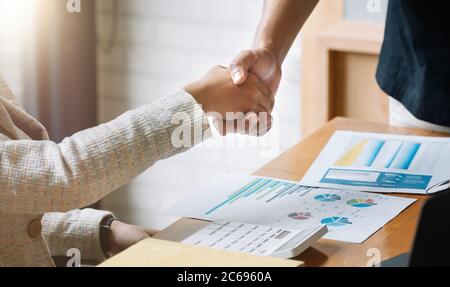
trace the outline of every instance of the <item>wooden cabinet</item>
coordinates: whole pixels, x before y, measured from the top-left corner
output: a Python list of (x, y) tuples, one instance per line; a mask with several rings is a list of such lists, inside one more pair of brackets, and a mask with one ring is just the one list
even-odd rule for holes
[(373, 122), (388, 123), (388, 98), (379, 88), (375, 79), (375, 74), (384, 33), (384, 25), (373, 23), (350, 21), (344, 20), (344, 0), (324, 0), (319, 2), (318, 6), (311, 17), (305, 25), (302, 36), (303, 46), (302, 85), (302, 123), (303, 135), (307, 136), (331, 119), (338, 116), (349, 117), (361, 120), (368, 120)]

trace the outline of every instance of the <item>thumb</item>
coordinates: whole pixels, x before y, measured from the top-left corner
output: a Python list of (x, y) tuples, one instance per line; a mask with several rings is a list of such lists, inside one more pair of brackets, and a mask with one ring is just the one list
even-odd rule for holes
[(244, 50), (231, 62), (229, 70), (232, 79), (235, 85), (243, 84), (246, 80), (248, 75), (248, 71), (255, 63), (257, 59), (256, 53), (252, 50)]

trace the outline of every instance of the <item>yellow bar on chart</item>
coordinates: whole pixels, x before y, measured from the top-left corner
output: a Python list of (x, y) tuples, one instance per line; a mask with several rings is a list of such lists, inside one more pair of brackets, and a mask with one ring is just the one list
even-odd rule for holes
[(357, 144), (352, 148), (345, 154), (336, 162), (336, 166), (352, 166), (355, 162), (361, 153), (364, 149), (368, 142), (368, 140), (366, 139)]

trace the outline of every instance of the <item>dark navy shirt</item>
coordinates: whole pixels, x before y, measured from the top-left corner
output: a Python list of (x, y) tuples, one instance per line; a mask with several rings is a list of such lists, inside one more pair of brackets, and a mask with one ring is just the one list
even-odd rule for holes
[(405, 0), (390, 0), (386, 25), (385, 38), (381, 53), (376, 77), (379, 85), (386, 93), (401, 102), (416, 118), (439, 125), (450, 126), (450, 11), (447, 7), (447, 1)]

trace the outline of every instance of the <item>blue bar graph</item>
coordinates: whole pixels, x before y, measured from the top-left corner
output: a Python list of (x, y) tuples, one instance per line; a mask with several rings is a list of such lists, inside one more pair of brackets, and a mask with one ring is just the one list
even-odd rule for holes
[(291, 196), (297, 194), (301, 194), (312, 190), (312, 188), (306, 187), (293, 183), (270, 179), (257, 178), (238, 190), (233, 193), (227, 197), (228, 198), (216, 206), (207, 211), (205, 214), (209, 215), (221, 208), (228, 205), (232, 204), (237, 201), (242, 199), (251, 200), (265, 200), (266, 203), (269, 203), (285, 196)]
[(263, 181), (259, 184), (247, 192), (247, 193), (243, 196), (248, 197), (253, 194), (259, 191), (263, 190), (263, 188), (269, 185), (273, 185), (272, 180), (265, 180), (267, 181)]
[(262, 181), (262, 179), (258, 179), (256, 180), (255, 180), (241, 189), (229, 196), (228, 199), (219, 205), (215, 207), (206, 213), (207, 214), (209, 214), (220, 208), (228, 203), (232, 202), (237, 199), (244, 193), (249, 189), (258, 183)]
[(286, 187), (284, 188), (280, 191), (273, 197), (266, 201), (266, 202), (270, 202), (279, 197), (281, 197), (292, 188), (296, 186), (295, 184), (286, 184)]
[(366, 165), (367, 167), (371, 167), (375, 161), (379, 154), (386, 142), (384, 141), (375, 141), (374, 144), (372, 151), (367, 160)]
[(369, 138), (360, 138), (358, 137), (350, 142), (345, 149), (345, 151), (335, 163), (336, 166), (347, 167), (364, 167), (387, 168), (407, 170), (411, 167), (421, 147), (421, 143), (402, 141), (390, 140), (389, 141)]
[(388, 168), (391, 168), (407, 170), (409, 169), (421, 146), (421, 144), (415, 143), (405, 143), (401, 145), (396, 154), (390, 164)]

